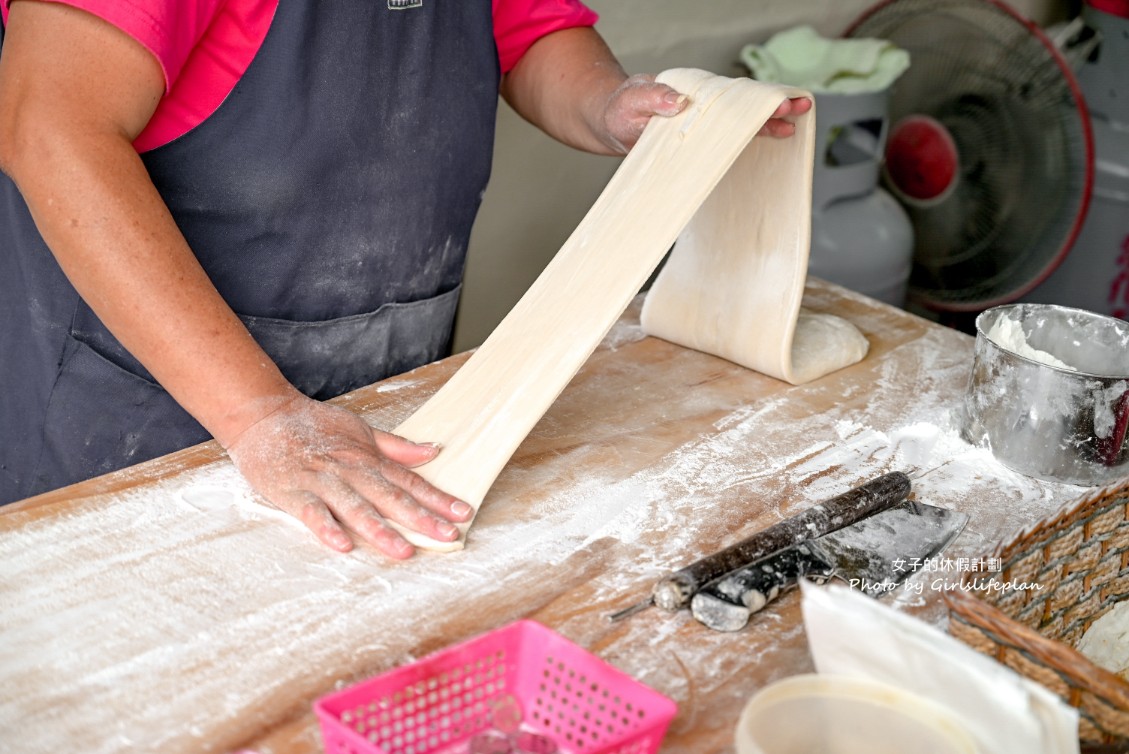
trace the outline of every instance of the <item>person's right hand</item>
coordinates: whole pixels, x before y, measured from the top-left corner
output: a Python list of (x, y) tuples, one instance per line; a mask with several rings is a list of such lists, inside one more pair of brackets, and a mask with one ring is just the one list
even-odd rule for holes
[(243, 431), (226, 449), (243, 476), (269, 503), (301, 520), (325, 544), (344, 553), (354, 547), (349, 529), (391, 558), (409, 558), (415, 549), (387, 523), (392, 521), (440, 541), (455, 541), (459, 532), (452, 522), (465, 522), (473, 512), (469, 505), (439, 490), (408, 469), (431, 461), (440, 450), (434, 445), (418, 444), (372, 428), (356, 414), (300, 395)]

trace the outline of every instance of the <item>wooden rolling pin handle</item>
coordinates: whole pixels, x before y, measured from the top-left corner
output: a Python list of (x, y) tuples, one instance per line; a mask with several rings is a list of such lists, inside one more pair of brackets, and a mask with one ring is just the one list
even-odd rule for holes
[(826, 502), (819, 504), (677, 571), (656, 583), (652, 595), (653, 603), (663, 609), (673, 612), (686, 607), (699, 589), (720, 576), (758, 561), (782, 550), (853, 524), (872, 514), (896, 505), (907, 497), (911, 488), (911, 479), (903, 472), (893, 472), (874, 479)]

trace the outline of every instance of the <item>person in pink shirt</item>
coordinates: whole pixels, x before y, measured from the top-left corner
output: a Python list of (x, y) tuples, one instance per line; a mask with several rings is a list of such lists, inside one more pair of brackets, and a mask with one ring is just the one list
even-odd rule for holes
[[(265, 500), (302, 520), (328, 547), (347, 552), (357, 535), (394, 559), (414, 552), (387, 521), (448, 541), (471, 509), (410, 471), (440, 451), (375, 429), (325, 399), (439, 358), (448, 347), (470, 230), (489, 174), (498, 92), (518, 113), (564, 143), (596, 154), (622, 154), (632, 147), (649, 118), (681, 112), (686, 98), (646, 76), (628, 77), (593, 28), (595, 14), (575, 0), (0, 0), (4, 24), (0, 51), (0, 214), (0, 504), (46, 491), (214, 437)], [(793, 127), (783, 118), (811, 107), (801, 99), (782, 105), (767, 133), (787, 137)]]

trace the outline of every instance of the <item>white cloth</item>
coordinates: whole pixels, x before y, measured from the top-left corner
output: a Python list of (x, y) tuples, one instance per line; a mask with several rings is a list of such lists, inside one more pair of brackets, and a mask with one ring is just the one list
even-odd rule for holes
[(809, 90), (817, 94), (823, 92), (852, 93), (884, 91), (909, 67), (909, 53), (884, 39), (825, 39), (809, 26), (799, 26), (777, 33), (763, 45), (749, 44), (741, 51), (741, 59), (756, 80), (790, 85)]
[(982, 754), (1078, 754), (1078, 713), (1049, 690), (980, 653), (938, 629), (840, 585), (819, 587), (806, 583), (802, 585), (802, 613), (812, 655), (818, 672), (874, 679), (901, 688), (952, 709), (975, 740)]

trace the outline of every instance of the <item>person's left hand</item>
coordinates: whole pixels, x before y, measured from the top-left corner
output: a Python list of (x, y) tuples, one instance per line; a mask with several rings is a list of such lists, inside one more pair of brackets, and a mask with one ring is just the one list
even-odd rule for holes
[[(653, 76), (640, 74), (629, 77), (610, 95), (604, 109), (602, 142), (616, 152), (624, 155), (634, 146), (650, 118), (654, 116), (670, 117), (683, 111), (689, 102), (689, 98), (664, 84), (656, 83)], [(801, 97), (784, 101), (761, 130), (760, 134), (775, 137), (788, 137), (795, 133), (795, 124), (785, 118), (804, 114), (811, 109), (812, 103), (810, 99)]]
[(625, 154), (634, 146), (652, 116), (672, 117), (686, 108), (689, 98), (664, 84), (656, 83), (652, 75), (637, 74), (626, 79), (608, 98), (603, 111), (603, 132), (601, 140), (616, 153)]

